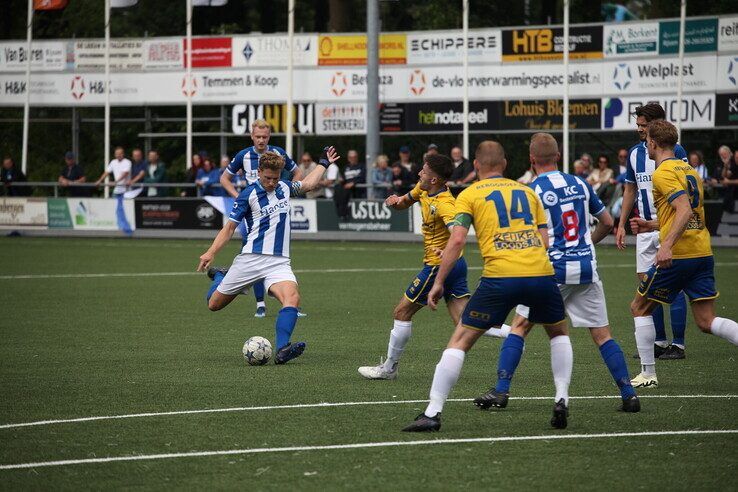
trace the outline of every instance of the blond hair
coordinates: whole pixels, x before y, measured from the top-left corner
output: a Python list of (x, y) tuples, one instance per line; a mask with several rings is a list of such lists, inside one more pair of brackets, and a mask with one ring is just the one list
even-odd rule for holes
[(271, 131), (271, 128), (269, 124), (266, 120), (262, 119), (256, 119), (251, 123), (251, 127), (252, 133), (256, 128), (263, 129), (265, 128)]
[(275, 152), (269, 151), (261, 155), (259, 159), (259, 170), (267, 169), (281, 172), (285, 164), (284, 158), (279, 154)]
[(477, 148), (475, 153), (475, 157), (480, 166), (484, 166), (494, 168), (503, 164), (505, 159), (504, 147), (498, 142), (490, 140), (487, 140), (480, 143)]

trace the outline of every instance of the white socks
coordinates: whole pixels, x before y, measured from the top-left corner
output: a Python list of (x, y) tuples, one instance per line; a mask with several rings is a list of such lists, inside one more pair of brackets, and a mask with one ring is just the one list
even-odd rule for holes
[(451, 390), (458, 380), (463, 364), (465, 356), (465, 352), (459, 349), (446, 349), (443, 353), (439, 363), (437, 364), (430, 392), (430, 402), (425, 411), (425, 415), (429, 417), (433, 417), (442, 412), (444, 404)]
[(509, 325), (504, 324), (499, 328), (491, 328), (484, 332), (483, 336), (487, 336), (501, 338), (506, 338), (510, 334), (511, 328)]
[(555, 401), (558, 402), (562, 397), (568, 407), (568, 389), (570, 384), (573, 365), (573, 351), (569, 336), (562, 335), (554, 337), (550, 340), (551, 356), (551, 366), (556, 390)]
[(647, 376), (655, 376), (655, 357), (654, 352), (655, 336), (655, 328), (652, 316), (637, 317), (634, 318), (636, 344), (642, 367), (642, 373)]
[(384, 364), (385, 369), (390, 371), (397, 365), (407, 343), (411, 337), (412, 329), (412, 321), (404, 321), (394, 320), (394, 324), (390, 334), (390, 340), (388, 346), (387, 359)]
[(712, 322), (710, 329), (712, 334), (726, 340), (735, 345), (738, 345), (738, 323), (732, 320), (724, 318), (716, 317)]
[(265, 301), (257, 301), (256, 306), (257, 304), (257, 308), (262, 307), (266, 307)]

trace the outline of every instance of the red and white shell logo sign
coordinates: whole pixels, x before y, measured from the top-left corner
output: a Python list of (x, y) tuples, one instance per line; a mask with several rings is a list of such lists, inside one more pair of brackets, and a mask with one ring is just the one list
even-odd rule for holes
[(71, 82), (70, 90), (72, 97), (76, 100), (80, 100), (84, 96), (86, 89), (84, 79), (80, 76), (74, 76)]
[(423, 71), (419, 69), (414, 69), (410, 75), (409, 83), (409, 87), (412, 94), (417, 96), (423, 94), (425, 90), (426, 86), (426, 77)]
[(198, 85), (197, 84), (197, 80), (194, 75), (190, 75), (189, 84), (188, 83), (188, 77), (185, 75), (182, 79), (181, 85), (181, 89), (182, 93), (185, 97), (190, 96), (194, 96), (197, 92)]
[(342, 72), (336, 72), (331, 79), (331, 91), (334, 95), (339, 97), (343, 95), (347, 91), (348, 87), (348, 80), (346, 75)]

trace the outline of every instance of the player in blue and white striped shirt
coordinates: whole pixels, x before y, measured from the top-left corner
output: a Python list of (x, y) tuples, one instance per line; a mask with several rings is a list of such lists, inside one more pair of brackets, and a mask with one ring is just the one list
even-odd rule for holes
[[(648, 155), (646, 147), (647, 124), (652, 121), (665, 119), (665, 110), (658, 103), (650, 103), (635, 109), (637, 131), (641, 141), (631, 148), (628, 155), (626, 178), (623, 196), (621, 218), (616, 236), (618, 249), (625, 250), (625, 227), (635, 203), (642, 219), (648, 221), (657, 219), (654, 205), (652, 176), (657, 165)], [(684, 358), (686, 320), (687, 316), (687, 304), (685, 296), (682, 292), (670, 306), (670, 316), (673, 338), (671, 346), (667, 341), (665, 329), (663, 306), (659, 305), (653, 312), (654, 323), (656, 330), (655, 356), (660, 359), (680, 359)], [(636, 237), (637, 275), (640, 283), (654, 263), (659, 244), (659, 231), (638, 233)], [(687, 162), (687, 154), (681, 145), (677, 144), (674, 150), (675, 156)]]
[[(611, 336), (603, 286), (599, 278), (594, 245), (608, 235), (613, 225), (613, 219), (588, 183), (577, 176), (560, 172), (556, 166), (560, 156), (556, 140), (549, 133), (537, 133), (530, 140), (530, 158), (533, 169), (538, 176), (530, 185), (541, 199), (547, 218), (549, 241), (548, 252), (564, 302), (567, 314), (574, 327), (589, 328), (591, 336), (620, 391), (623, 402), (621, 409), (628, 412), (638, 412), (641, 405), (630, 382), (626, 361), (618, 344)], [(551, 362), (556, 390), (556, 401), (563, 398), (568, 407), (568, 392), (573, 356), (569, 335), (551, 331), (547, 326), (551, 348)], [(511, 333), (523, 338), (534, 325), (528, 321), (528, 306), (517, 306)], [(508, 395), (493, 390), (475, 399), (475, 404), (483, 408), (494, 406), (502, 408), (507, 405)], [(594, 231), (589, 227), (593, 216), (600, 219)]]
[[(240, 151), (236, 154), (220, 177), (220, 183), (224, 190), (233, 198), (237, 198), (239, 194), (232, 182), (232, 177), (239, 174), (250, 184), (258, 179), (259, 158), (266, 152), (274, 152), (282, 156), (285, 162), (284, 169), (292, 175), (291, 180), (298, 181), (303, 177), (302, 172), (287, 153), (280, 147), (268, 145), (271, 134), (269, 125), (263, 118), (252, 121), (250, 135), (254, 145)], [(264, 301), (265, 289), (263, 283), (257, 283), (253, 288), (257, 304), (256, 317), (264, 317), (266, 313), (266, 305)]]
[[(211, 246), (200, 258), (197, 271), (208, 270), (208, 274), (213, 280), (207, 295), (208, 308), (214, 312), (221, 309), (258, 282), (263, 281), (267, 292), (276, 298), (283, 306), (278, 315), (275, 328), (277, 352), (274, 363), (282, 364), (302, 354), (305, 347), (305, 342), (290, 343), (290, 338), (296, 323), (300, 298), (296, 280), (290, 264), (290, 198), (317, 188), (327, 167), (340, 158), (333, 147), (329, 147), (316, 168), (303, 181), (284, 181), (279, 179), (285, 160), (280, 154), (266, 151), (259, 159), (258, 180), (246, 187), (238, 196), (223, 228), (218, 234)], [(209, 268), (215, 255), (227, 244), (241, 221), (245, 221), (247, 232), (241, 252), (235, 258), (230, 269)]]

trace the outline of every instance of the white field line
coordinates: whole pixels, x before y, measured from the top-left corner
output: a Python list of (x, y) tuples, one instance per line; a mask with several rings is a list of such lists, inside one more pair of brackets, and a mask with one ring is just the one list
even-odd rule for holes
[(419, 446), (446, 444), (492, 443), (506, 442), (602, 439), (638, 437), (653, 437), (666, 436), (738, 434), (738, 429), (707, 429), (705, 430), (688, 430), (614, 433), (572, 434), (562, 434), (468, 438), (446, 439), (435, 439), (408, 441), (393, 441), (327, 445), (309, 446), (298, 446), (271, 448), (253, 448), (209, 451), (193, 451), (189, 452), (122, 456), (23, 463), (0, 465), (0, 470), (7, 470), (117, 462), (155, 460), (200, 457), (312, 451)]
[[(86, 273), (52, 274), (0, 275), (0, 280), (43, 279), (70, 278), (107, 278), (156, 277), (183, 276), (191, 276), (202, 275), (204, 274), (192, 271), (186, 272), (143, 272), (121, 273)], [(321, 269), (295, 269), (294, 273), (304, 274), (317, 273), (323, 274), (328, 273), (367, 273), (406, 272), (415, 272), (419, 271), (419, 267), (400, 267), (396, 268), (343, 268)], [(631, 263), (625, 263), (621, 264), (612, 264), (598, 265), (599, 269), (620, 268), (635, 268), (635, 264)], [(738, 262), (717, 262), (714, 266), (723, 267), (738, 266)], [(481, 266), (469, 266), (468, 270), (475, 271), (482, 270)]]
[[(47, 420), (4, 424), (0, 425), (0, 429), (40, 426), (69, 423), (75, 423), (95, 421), (167, 416), (237, 412), (295, 409), (339, 407), (428, 403), (427, 399), (412, 400), (365, 401), (347, 402), (326, 402), (306, 404), (277, 405), (267, 406), (233, 407), (156, 412), (84, 417), (76, 418)], [(639, 398), (682, 399), (725, 399), (738, 398), (738, 395), (727, 394), (717, 395), (640, 395)], [(595, 395), (591, 396), (571, 396), (571, 400), (595, 400), (620, 398), (616, 395)], [(527, 397), (511, 397), (510, 400), (551, 400), (552, 396), (529, 396)], [(470, 398), (463, 398), (459, 399), (448, 399), (447, 402), (468, 402), (474, 400)]]

